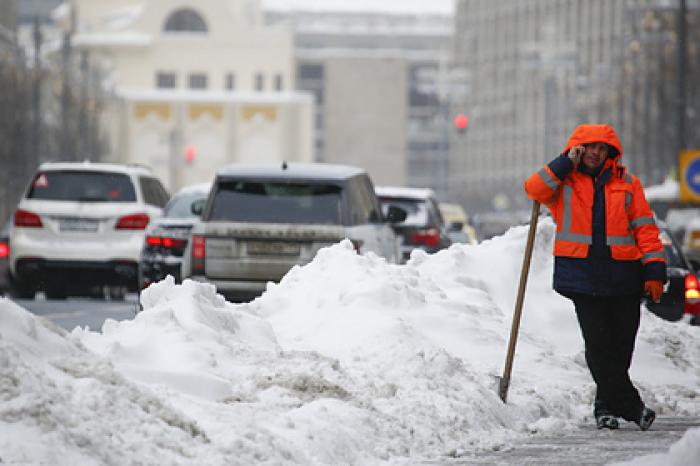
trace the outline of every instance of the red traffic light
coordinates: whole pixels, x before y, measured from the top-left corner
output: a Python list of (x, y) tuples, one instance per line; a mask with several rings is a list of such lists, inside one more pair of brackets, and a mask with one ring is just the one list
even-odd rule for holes
[(195, 160), (197, 153), (197, 152), (196, 148), (192, 145), (188, 145), (185, 150), (185, 158), (187, 163), (191, 163)]
[(456, 129), (461, 130), (465, 130), (468, 126), (469, 122), (469, 118), (465, 115), (460, 113), (455, 116), (453, 122)]

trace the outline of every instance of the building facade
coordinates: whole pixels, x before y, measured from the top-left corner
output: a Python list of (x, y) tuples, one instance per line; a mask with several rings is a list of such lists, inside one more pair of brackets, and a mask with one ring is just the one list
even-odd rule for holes
[(105, 116), (110, 138), (108, 160), (148, 164), (171, 190), (193, 183), (210, 180), (217, 168), (227, 163), (243, 161), (310, 161), (312, 157), (312, 118), (313, 100), (310, 95), (295, 91), (292, 36), (290, 30), (281, 26), (264, 26), (259, 0), (176, 2), (171, 0), (153, 0), (146, 3), (129, 0), (72, 0), (66, 9), (56, 14), (65, 27), (75, 27), (72, 44), (76, 49), (88, 52), (104, 73), (104, 80), (113, 96)]
[[(452, 134), (450, 193), (472, 211), (526, 207), (528, 203), (522, 191), (522, 180), (562, 151), (569, 135), (579, 123), (609, 123), (616, 129), (624, 149), (623, 162), (648, 185), (660, 182), (674, 169), (677, 155), (676, 92), (677, 23), (678, 1), (636, 0), (621, 2), (598, 0), (508, 0), (496, 2), (485, 0), (458, 0), (455, 17), (455, 39), (453, 53), (455, 66), (465, 68), (468, 78), (464, 98), (452, 103), (455, 109), (470, 115), (469, 130), (464, 134)], [(697, 125), (698, 97), (698, 2), (690, 1), (688, 15), (688, 40), (694, 53), (689, 54), (687, 107), (690, 127)], [(689, 146), (700, 144), (697, 136), (690, 136)]]
[(317, 160), (360, 164), (368, 170), (377, 184), (391, 184), (433, 188), (441, 199), (447, 196), (448, 153), (447, 74), (452, 26), (451, 16), (440, 14), (411, 15), (407, 14), (293, 10), (289, 11), (267, 11), (267, 20), (272, 24), (289, 23), (295, 32), (295, 51), (297, 62), (297, 87), (314, 94), (316, 102), (315, 125), (316, 129), (315, 156)]

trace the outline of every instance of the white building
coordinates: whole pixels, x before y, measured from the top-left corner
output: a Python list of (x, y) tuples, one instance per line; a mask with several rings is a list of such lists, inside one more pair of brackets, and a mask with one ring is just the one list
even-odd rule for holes
[(259, 0), (202, 0), (194, 1), (150, 0), (146, 2), (131, 0), (70, 0), (58, 9), (55, 16), (67, 29), (74, 28), (73, 47), (89, 52), (93, 64), (97, 60), (105, 73), (105, 82), (114, 94), (106, 115), (110, 136), (109, 159), (150, 165), (172, 191), (186, 184), (209, 180), (217, 168), (227, 163), (242, 161), (310, 161), (312, 157), (313, 127), (313, 98), (308, 94), (294, 91), (294, 62), (292, 32), (284, 26), (264, 26)]

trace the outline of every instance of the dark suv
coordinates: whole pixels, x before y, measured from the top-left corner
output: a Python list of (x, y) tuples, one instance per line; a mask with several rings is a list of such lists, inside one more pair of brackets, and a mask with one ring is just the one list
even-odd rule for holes
[(419, 248), (429, 253), (433, 253), (450, 246), (452, 242), (448, 234), (448, 228), (443, 218), (434, 194), (431, 189), (381, 186), (375, 189), (385, 214), (391, 206), (398, 207), (406, 211), (407, 215), (404, 221), (392, 225), (397, 234), (402, 238), (401, 253), (403, 263), (408, 260), (413, 249)]
[(685, 314), (689, 315), (690, 323), (694, 325), (700, 325), (700, 286), (692, 265), (684, 255), (676, 240), (672, 236), (670, 231), (662, 222), (658, 222), (660, 230), (660, 238), (663, 244), (668, 266), (669, 283), (665, 288), (660, 303), (653, 303), (648, 301), (646, 305), (649, 310), (665, 320), (674, 321), (681, 320)]

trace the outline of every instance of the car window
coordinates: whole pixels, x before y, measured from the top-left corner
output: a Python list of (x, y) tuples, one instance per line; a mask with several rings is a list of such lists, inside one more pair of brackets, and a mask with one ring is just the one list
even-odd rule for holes
[(367, 177), (355, 177), (348, 181), (348, 188), (347, 188), (349, 207), (349, 221), (350, 225), (361, 225), (376, 222), (382, 218), (380, 207), (377, 202), (376, 196), (373, 188)]
[(440, 211), (437, 203), (433, 199), (429, 199), (425, 201), (429, 206), (430, 216), (432, 221), (431, 222), (433, 225), (440, 226), (444, 225), (444, 221)]
[(195, 200), (206, 199), (208, 193), (194, 192), (186, 192), (174, 196), (166, 205), (163, 212), (163, 217), (170, 218), (187, 218), (198, 217), (191, 210), (191, 205)]
[(31, 184), (26, 198), (33, 199), (64, 201), (97, 202), (136, 202), (136, 195), (134, 187), (128, 175), (119, 173), (84, 171), (47, 171), (37, 173)]
[(685, 262), (676, 244), (672, 239), (669, 233), (666, 229), (661, 229), (659, 236), (663, 246), (665, 255), (667, 260), (667, 265), (671, 267), (685, 268), (686, 266)]
[(389, 205), (394, 205), (401, 208), (407, 212), (406, 219), (398, 225), (413, 226), (427, 226), (430, 222), (430, 218), (427, 205), (422, 199), (414, 199), (390, 197), (381, 197), (382, 208), (385, 216), (387, 215)]
[(378, 198), (375, 193), (375, 190), (368, 176), (364, 176), (360, 178), (361, 182), (364, 187), (363, 191), (363, 195), (369, 208), (369, 216), (368, 218), (370, 222), (381, 222), (383, 218), (381, 206)]
[(168, 200), (168, 196), (167, 192), (162, 185), (157, 179), (148, 177), (139, 177), (139, 182), (144, 198), (145, 203), (159, 207), (164, 207)]
[(269, 181), (232, 180), (217, 183), (213, 201), (205, 220), (214, 221), (219, 220), (245, 222), (311, 224), (341, 224), (341, 187), (336, 185), (309, 183), (296, 183)]

